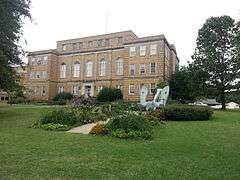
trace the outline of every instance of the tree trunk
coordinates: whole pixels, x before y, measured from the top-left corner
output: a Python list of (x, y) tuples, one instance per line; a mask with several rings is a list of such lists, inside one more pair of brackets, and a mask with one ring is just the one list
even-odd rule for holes
[(220, 109), (225, 110), (226, 110), (226, 102), (224, 89), (221, 93), (221, 102), (222, 108)]

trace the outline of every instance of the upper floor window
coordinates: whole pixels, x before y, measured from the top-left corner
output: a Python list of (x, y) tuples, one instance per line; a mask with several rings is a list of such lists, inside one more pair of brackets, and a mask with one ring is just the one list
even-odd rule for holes
[(83, 42), (79, 42), (79, 47), (80, 49), (83, 48)]
[(35, 66), (37, 62), (36, 63), (36, 58), (32, 58), (31, 63), (32, 66)]
[(90, 61), (86, 63), (86, 75), (87, 77), (91, 77), (93, 73), (93, 62)]
[(130, 64), (129, 67), (129, 73), (131, 76), (135, 75), (135, 64)]
[(66, 76), (66, 64), (64, 63), (63, 62), (60, 66), (60, 78), (65, 78)]
[(67, 50), (67, 45), (65, 44), (62, 45), (62, 50), (65, 51)]
[(140, 46), (140, 56), (145, 56), (146, 54), (146, 46)]
[(88, 43), (88, 47), (93, 47), (93, 41), (89, 41)]
[(140, 71), (140, 74), (143, 75), (146, 73), (145, 66), (145, 64), (140, 64), (140, 69), (139, 67)]
[(136, 47), (132, 46), (134, 47), (130, 47), (130, 57), (132, 57), (136, 56)]
[(123, 37), (118, 37), (118, 44), (122, 44), (123, 42)]
[(164, 77), (167, 78), (168, 76), (168, 67), (169, 66), (165, 65), (164, 73)]
[(157, 52), (157, 44), (151, 44), (150, 47), (150, 55), (155, 55)]
[(151, 83), (150, 86), (150, 94), (154, 94), (156, 90), (156, 84), (155, 83)]
[(109, 39), (105, 39), (105, 46), (109, 46), (110, 44), (110, 40)]
[(129, 87), (129, 95), (134, 95), (135, 91), (135, 85), (134, 84), (130, 84)]
[(123, 59), (119, 58), (118, 60), (117, 58), (116, 65), (116, 74), (119, 75), (123, 75)]
[(73, 50), (76, 50), (77, 49), (77, 45), (78, 44), (74, 43), (72, 45)]
[(155, 74), (156, 72), (156, 63), (154, 62), (152, 63), (150, 63), (150, 72), (151, 74)]
[(100, 61), (99, 72), (100, 77), (101, 76), (105, 76), (106, 74), (106, 61), (104, 59)]
[(75, 62), (74, 67), (74, 71), (73, 76), (75, 77), (79, 77), (80, 75), (80, 63), (79, 62)]
[(97, 40), (97, 44), (98, 46), (102, 46), (102, 40)]
[(44, 56), (43, 59), (43, 65), (47, 65), (48, 57), (49, 56)]

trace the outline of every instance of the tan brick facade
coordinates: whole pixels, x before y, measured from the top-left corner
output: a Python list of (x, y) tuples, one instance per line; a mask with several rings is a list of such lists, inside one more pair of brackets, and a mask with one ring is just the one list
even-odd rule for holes
[(141, 85), (146, 85), (149, 89), (149, 98), (152, 98), (150, 90), (157, 82), (169, 80), (177, 67), (179, 62), (174, 45), (170, 45), (163, 35), (139, 38), (131, 31), (125, 31), (116, 33), (59, 41), (57, 43), (57, 49), (32, 52), (28, 55), (29, 64), (27, 69), (28, 73), (28, 81), (27, 85), (29, 99), (40, 100), (49, 100), (56, 94), (61, 91), (70, 92), (76, 95), (88, 94), (92, 96), (96, 96), (99, 90), (103, 87), (114, 87), (121, 88), (125, 100), (135, 101), (139, 101), (139, 94)]

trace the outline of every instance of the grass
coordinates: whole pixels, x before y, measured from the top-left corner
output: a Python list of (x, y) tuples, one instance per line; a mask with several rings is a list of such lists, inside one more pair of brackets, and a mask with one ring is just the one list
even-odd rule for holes
[(216, 111), (211, 121), (187, 122), (169, 122), (165, 125), (157, 127), (152, 141), (144, 141), (124, 140), (108, 137), (74, 134), (70, 134), (63, 132), (53, 132), (36, 129), (30, 127), (33, 122), (40, 117), (41, 113), (50, 109), (50, 107), (30, 106), (0, 106), (0, 179), (92, 179), (217, 179), (240, 179), (240, 111), (224, 112), (220, 111)]

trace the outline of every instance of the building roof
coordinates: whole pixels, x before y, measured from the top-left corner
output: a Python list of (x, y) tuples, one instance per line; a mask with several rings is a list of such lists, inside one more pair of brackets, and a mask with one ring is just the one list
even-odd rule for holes
[(54, 54), (58, 55), (58, 53), (56, 49), (47, 49), (49, 50), (45, 50), (30, 52), (29, 51), (28, 56), (40, 55), (49, 54)]

